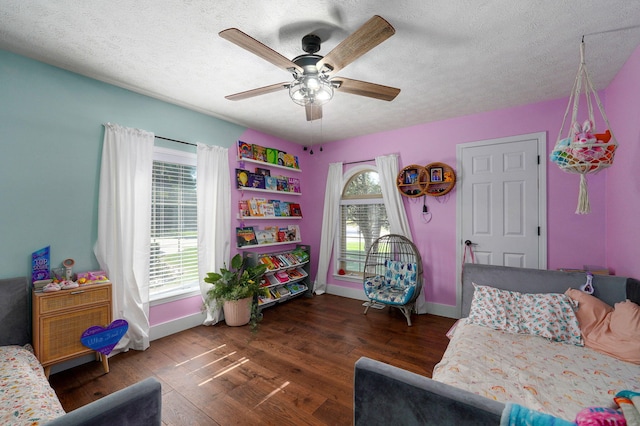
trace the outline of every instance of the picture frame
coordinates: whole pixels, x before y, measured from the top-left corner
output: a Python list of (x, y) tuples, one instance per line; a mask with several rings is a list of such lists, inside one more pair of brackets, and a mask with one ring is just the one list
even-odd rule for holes
[(434, 167), (430, 169), (430, 181), (433, 182), (443, 182), (443, 168), (441, 167)]
[(413, 184), (417, 183), (418, 179), (418, 170), (416, 169), (409, 169), (405, 171), (404, 180), (404, 184)]

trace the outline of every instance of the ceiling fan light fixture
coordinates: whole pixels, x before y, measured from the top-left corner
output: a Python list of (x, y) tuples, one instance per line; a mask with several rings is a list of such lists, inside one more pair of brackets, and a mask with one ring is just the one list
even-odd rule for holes
[(303, 76), (292, 82), (289, 87), (289, 93), (292, 100), (297, 104), (303, 106), (311, 104), (320, 106), (326, 103), (332, 99), (334, 91), (330, 82), (325, 79), (320, 78), (316, 75), (312, 75), (310, 76)]

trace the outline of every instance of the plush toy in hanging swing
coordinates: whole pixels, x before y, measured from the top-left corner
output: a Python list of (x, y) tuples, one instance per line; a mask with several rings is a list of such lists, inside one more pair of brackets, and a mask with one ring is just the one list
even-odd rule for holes
[[(573, 123), (574, 136), (573, 141), (573, 146), (570, 150), (570, 153), (581, 161), (591, 161), (601, 158), (604, 153), (604, 149), (602, 146), (592, 145), (599, 143), (596, 137), (592, 132), (594, 125), (591, 120), (585, 120), (582, 126), (576, 122)], [(584, 147), (576, 147), (576, 145), (581, 145), (584, 144), (589, 144)]]

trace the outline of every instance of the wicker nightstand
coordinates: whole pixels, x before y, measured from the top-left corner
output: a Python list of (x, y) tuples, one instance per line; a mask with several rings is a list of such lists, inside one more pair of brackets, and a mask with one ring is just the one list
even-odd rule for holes
[[(36, 356), (44, 368), (46, 376), (49, 377), (51, 365), (89, 354), (94, 351), (82, 345), (80, 340), (82, 333), (88, 328), (95, 325), (106, 326), (112, 322), (112, 298), (111, 283), (104, 283), (84, 286), (73, 289), (47, 293), (33, 292), (33, 344)], [(96, 352), (96, 359), (101, 359), (105, 373), (109, 373), (108, 358)]]

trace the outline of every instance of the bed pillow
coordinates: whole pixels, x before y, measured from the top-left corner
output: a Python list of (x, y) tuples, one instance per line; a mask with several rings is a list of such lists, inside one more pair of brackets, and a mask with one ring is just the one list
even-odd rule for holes
[(576, 314), (583, 336), (583, 337), (588, 334), (606, 318), (607, 314), (613, 311), (613, 307), (604, 302), (596, 297), (577, 289), (570, 288), (564, 293), (579, 304), (576, 313)]
[(640, 306), (630, 301), (616, 303), (613, 310), (607, 314), (603, 321), (598, 324), (589, 334), (585, 335), (585, 346), (622, 360), (636, 364), (640, 364)]
[(574, 304), (571, 298), (563, 294), (549, 293), (532, 294), (503, 290), (488, 286), (483, 286), (473, 283), (475, 289), (468, 319), (471, 323), (488, 327), (512, 333), (537, 335), (552, 340), (582, 346), (583, 341), (579, 323), (574, 311)]

